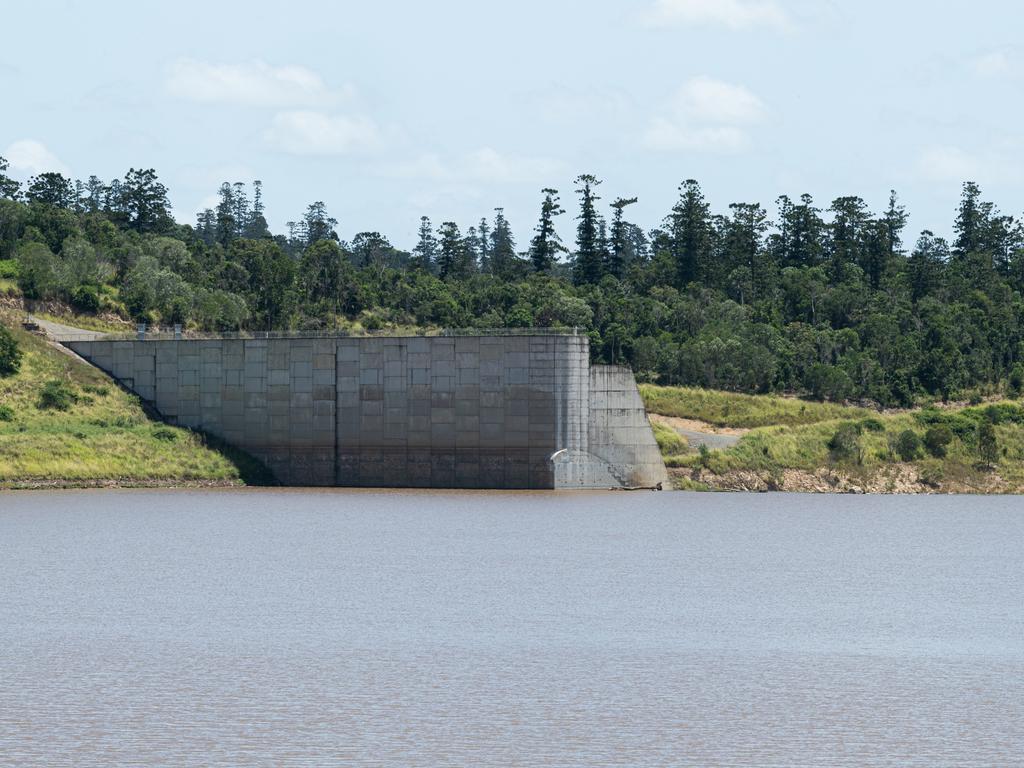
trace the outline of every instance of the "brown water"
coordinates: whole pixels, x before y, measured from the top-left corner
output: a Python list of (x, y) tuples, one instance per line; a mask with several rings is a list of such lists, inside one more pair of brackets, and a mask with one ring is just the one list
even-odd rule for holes
[(285, 491), (0, 493), (0, 765), (88, 765), (646, 766), (1024, 766), (1024, 500), (1009, 498), (820, 497), (783, 495), (402, 493)]

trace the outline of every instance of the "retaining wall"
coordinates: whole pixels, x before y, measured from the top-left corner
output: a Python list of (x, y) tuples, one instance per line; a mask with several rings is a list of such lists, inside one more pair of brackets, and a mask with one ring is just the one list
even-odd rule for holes
[(668, 479), (629, 369), (589, 365), (588, 338), (576, 335), (418, 337), (67, 341), (68, 347), (122, 382), (172, 422), (216, 435), (262, 460), (282, 483), (292, 485), (467, 488), (596, 488), (655, 485)]

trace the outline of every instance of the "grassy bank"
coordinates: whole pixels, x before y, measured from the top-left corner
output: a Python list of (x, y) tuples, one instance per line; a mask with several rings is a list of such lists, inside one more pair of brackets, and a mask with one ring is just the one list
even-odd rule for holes
[(642, 384), (640, 391), (649, 412), (667, 416), (698, 420), (718, 427), (751, 428), (779, 425), (794, 426), (844, 418), (858, 418), (871, 414), (864, 409), (829, 403), (814, 402), (772, 395), (763, 396), (748, 395), (686, 387), (664, 387)]
[[(798, 400), (645, 385), (641, 389), (649, 413), (698, 420), (719, 427), (751, 428), (734, 447), (719, 451), (686, 452), (662, 438), (658, 442), (679, 487), (721, 489), (830, 491), (923, 492), (1024, 492), (1024, 408), (1013, 401), (947, 410), (925, 409), (896, 413), (879, 413), (832, 404), (808, 403)], [(946, 432), (949, 442), (939, 447), (928, 441), (930, 429), (932, 436)], [(994, 442), (984, 447), (983, 425), (990, 424)]]
[(145, 413), (137, 398), (121, 390), (106, 375), (49, 345), (42, 339), (19, 329), (14, 312), (0, 313), (0, 322), (10, 329), (24, 353), (20, 372), (0, 380), (0, 487), (120, 485), (230, 485), (267, 479), (258, 465), (243, 455), (211, 448), (202, 436), (158, 422)]

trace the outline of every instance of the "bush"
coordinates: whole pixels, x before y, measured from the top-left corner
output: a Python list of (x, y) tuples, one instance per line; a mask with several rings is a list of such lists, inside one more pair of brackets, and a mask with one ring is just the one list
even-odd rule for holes
[(1020, 396), (1024, 391), (1024, 364), (1018, 363), (1013, 366), (1010, 372), (1008, 379), (1008, 389), (1010, 394), (1014, 396)]
[(47, 409), (67, 411), (79, 400), (78, 396), (67, 383), (61, 380), (54, 379), (46, 382), (41, 391), (37, 403), (37, 407), (43, 410)]
[(108, 395), (110, 390), (106, 385), (94, 385), (88, 384), (82, 386), (83, 391), (98, 396), (103, 397)]
[(885, 425), (877, 418), (870, 417), (860, 421), (860, 425), (863, 430), (873, 432), (885, 432)]
[(80, 285), (74, 289), (71, 295), (71, 303), (79, 311), (93, 314), (97, 313), (100, 309), (101, 304), (99, 292), (94, 286), (88, 285)]
[(983, 421), (978, 428), (978, 437), (977, 439), (979, 456), (983, 464), (989, 467), (993, 467), (998, 462), (999, 454), (997, 440), (994, 425), (989, 421)]
[(953, 441), (953, 434), (950, 428), (943, 424), (931, 426), (925, 433), (924, 442), (924, 447), (930, 455), (936, 458), (944, 458), (947, 453), (947, 446)]
[(23, 354), (12, 334), (4, 327), (0, 325), (0, 377), (11, 376), (19, 371)]
[(19, 267), (18, 262), (14, 259), (5, 259), (0, 261), (0, 279), (9, 279), (16, 280), (19, 275)]
[(858, 424), (846, 422), (840, 425), (828, 443), (830, 458), (836, 463), (849, 462), (861, 463), (862, 459), (860, 440), (861, 429)]
[(152, 435), (155, 439), (167, 442), (175, 442), (178, 436), (176, 432), (166, 427), (160, 427), (153, 430)]
[(14, 413), (13, 409), (9, 406), (0, 404), (0, 422), (8, 422), (13, 421), (14, 417)]
[(895, 442), (894, 447), (895, 452), (900, 456), (903, 461), (912, 461), (918, 458), (920, 454), (922, 445), (920, 439), (916, 433), (908, 429), (900, 433)]

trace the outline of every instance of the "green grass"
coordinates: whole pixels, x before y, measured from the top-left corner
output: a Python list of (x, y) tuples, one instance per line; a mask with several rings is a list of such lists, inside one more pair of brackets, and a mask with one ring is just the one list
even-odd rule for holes
[[(753, 472), (776, 478), (788, 469), (813, 473), (827, 467), (866, 480), (898, 465), (913, 466), (922, 483), (947, 490), (983, 489), (994, 471), (1009, 490), (1024, 491), (1024, 407), (1017, 403), (1002, 402), (949, 410), (926, 409), (899, 413), (880, 413), (858, 408), (769, 396), (750, 396), (696, 389), (640, 386), (648, 412), (698, 420), (718, 426), (752, 429), (732, 448), (701, 454), (680, 452), (663, 433), (669, 427), (655, 424), (655, 433), (667, 466), (683, 470), (702, 467), (718, 477), (733, 472)], [(949, 426), (955, 437), (943, 458), (931, 457), (924, 449), (914, 461), (904, 462), (892, 449), (898, 435), (908, 429), (923, 438), (930, 425), (939, 423)], [(829, 441), (843, 423), (853, 423), (859, 427), (859, 452), (855, 459), (837, 462), (829, 451)], [(976, 443), (977, 427), (985, 419), (994, 419), (999, 451), (997, 466), (990, 468), (981, 465)], [(676, 474), (677, 483), (694, 485), (684, 474)]]
[(6, 296), (10, 296), (12, 297), (20, 295), (20, 289), (19, 289), (16, 281), (12, 279), (0, 278), (0, 297)]
[(688, 440), (671, 427), (660, 422), (651, 421), (651, 425), (654, 436), (661, 452), (664, 457), (669, 458), (688, 453), (689, 448)]
[[(259, 466), (239, 452), (212, 449), (207, 438), (185, 429), (167, 426), (147, 416), (137, 398), (125, 392), (100, 371), (56, 350), (39, 337), (20, 330), (13, 313), (2, 313), (0, 321), (10, 328), (25, 354), (18, 374), (0, 379), (0, 404), (14, 414), (12, 420), (0, 420), (0, 486), (119, 484), (128, 485), (165, 484), (241, 484), (244, 478), (260, 478)], [(40, 393), (50, 381), (62, 382), (75, 396), (68, 411), (39, 408)]]
[(720, 427), (749, 428), (777, 425), (803, 425), (844, 418), (853, 419), (864, 417), (872, 413), (865, 409), (828, 403), (812, 402), (789, 397), (748, 395), (686, 387), (664, 387), (642, 383), (640, 391), (648, 412), (668, 416), (698, 420)]

